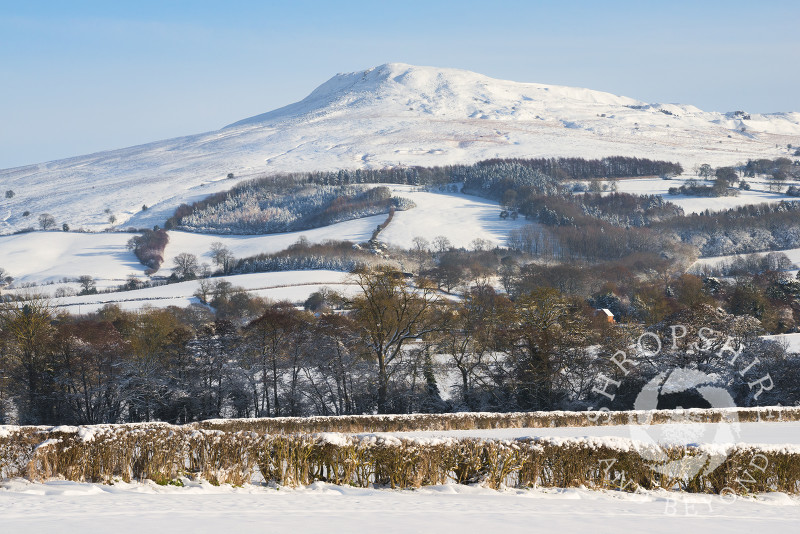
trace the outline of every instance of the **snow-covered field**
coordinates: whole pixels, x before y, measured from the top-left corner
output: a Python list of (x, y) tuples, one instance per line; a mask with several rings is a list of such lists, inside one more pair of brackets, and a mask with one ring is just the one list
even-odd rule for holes
[[(352, 294), (355, 290), (355, 286), (348, 282), (348, 274), (336, 271), (317, 270), (313, 271), (289, 271), (248, 274), (213, 278), (212, 282), (224, 280), (244, 289), (252, 296), (264, 297), (274, 301), (286, 300), (293, 303), (303, 303), (310, 294), (326, 287), (345, 294)], [(51, 300), (51, 305), (79, 314), (94, 312), (109, 303), (117, 304), (123, 309), (133, 310), (148, 306), (158, 308), (170, 306), (186, 307), (200, 302), (194, 295), (198, 289), (200, 283), (196, 280), (130, 291), (55, 298)]]
[[(33, 232), (10, 236), (0, 236), (0, 265), (14, 277), (13, 289), (29, 286), (43, 286), (34, 289), (50, 294), (64, 278), (74, 279), (82, 275), (90, 275), (96, 279), (98, 288), (115, 287), (124, 283), (130, 274), (144, 278), (145, 267), (126, 246), (127, 241), (136, 234), (118, 233)], [(376, 226), (386, 219), (385, 214), (300, 232), (259, 236), (227, 236), (169, 231), (170, 241), (165, 251), (165, 260), (158, 276), (170, 276), (173, 257), (185, 252), (197, 255), (200, 262), (211, 263), (210, 246), (212, 242), (222, 242), (238, 258), (283, 250), (303, 236), (314, 244), (330, 239), (352, 240), (358, 242), (368, 240)], [(319, 281), (326, 282), (326, 275), (322, 274)]]
[(396, 212), (390, 224), (379, 236), (379, 240), (393, 246), (412, 249), (414, 237), (423, 237), (430, 242), (437, 236), (446, 236), (454, 247), (471, 248), (472, 241), (476, 239), (486, 240), (494, 245), (505, 246), (510, 230), (529, 224), (524, 219), (512, 220), (504, 220), (499, 217), (501, 209), (498, 203), (475, 196), (458, 193), (447, 193), (415, 191), (412, 186), (391, 186), (395, 195), (410, 198), (417, 206), (410, 210)]
[(320, 483), (297, 489), (248, 486), (237, 488), (188, 482), (183, 488), (138, 483), (109, 486), (85, 483), (62, 482), (34, 483), (17, 480), (0, 483), (0, 516), (4, 533), (58, 532), (62, 534), (169, 532), (232, 533), (269, 532), (318, 533), (323, 532), (438, 533), (450, 531), (469, 533), (494, 532), (580, 532), (617, 533), (621, 532), (729, 534), (735, 532), (795, 533), (800, 522), (800, 499), (776, 493), (727, 500), (716, 496), (666, 493), (662, 491), (636, 494), (580, 489), (508, 489), (497, 491), (476, 486), (448, 485), (409, 490), (362, 489)]
[(175, 231), (169, 231), (170, 240), (165, 250), (164, 264), (158, 275), (170, 275), (174, 259), (178, 254), (185, 253), (195, 254), (201, 263), (211, 263), (210, 247), (212, 243), (219, 242), (229, 249), (235, 258), (242, 258), (264, 253), (274, 253), (285, 249), (296, 242), (302, 237), (312, 244), (321, 243), (328, 240), (349, 241), (357, 243), (367, 241), (377, 226), (386, 220), (387, 215), (376, 215), (303, 231), (263, 235), (223, 235), (203, 234)]
[(59, 282), (64, 278), (73, 279), (83, 275), (90, 275), (97, 280), (98, 288), (117, 286), (125, 282), (128, 275), (143, 276), (145, 268), (126, 246), (127, 241), (135, 234), (121, 233), (33, 232), (8, 236), (0, 236), (0, 265), (14, 277), (14, 287), (20, 288), (29, 285), (38, 285)]
[[(748, 191), (740, 191), (738, 196), (720, 197), (702, 197), (683, 195), (669, 195), (668, 190), (672, 187), (679, 187), (685, 184), (687, 180), (695, 178), (689, 172), (687, 176), (670, 180), (665, 180), (658, 178), (641, 178), (617, 180), (617, 188), (619, 192), (660, 195), (666, 200), (681, 207), (686, 214), (703, 212), (707, 210), (720, 211), (741, 206), (768, 202), (789, 201), (799, 201), (798, 197), (791, 197), (784, 194), (769, 191), (769, 184), (762, 181), (748, 180), (751, 185), (752, 189)], [(793, 182), (787, 182), (783, 186), (797, 185)], [(707, 183), (700, 181), (701, 184), (710, 185), (711, 181)]]
[(755, 158), (772, 158), (789, 155), (786, 144), (800, 145), (800, 113), (752, 114), (749, 119), (676, 104), (649, 104), (630, 98), (586, 89), (497, 80), (467, 71), (389, 63), (366, 71), (336, 75), (298, 103), (230, 125), (217, 131), (116, 150), (0, 171), (0, 186), (16, 191), (14, 198), (0, 201), (0, 233), (36, 225), (35, 218), (46, 211), (73, 228), (83, 227), (95, 231), (109, 227), (109, 214), (115, 215), (117, 227), (151, 227), (164, 221), (178, 205), (230, 187), (236, 180), (225, 179), (230, 172), (238, 179), (279, 172), (404, 165), (444, 165), (497, 157), (573, 156), (590, 158), (617, 155), (663, 159), (680, 162), (687, 169), (696, 164), (729, 165)]

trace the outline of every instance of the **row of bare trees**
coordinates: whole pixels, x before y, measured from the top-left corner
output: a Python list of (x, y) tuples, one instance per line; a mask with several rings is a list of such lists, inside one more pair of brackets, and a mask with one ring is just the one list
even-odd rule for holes
[[(242, 321), (215, 318), (206, 306), (127, 312), (111, 306), (85, 318), (58, 314), (42, 299), (4, 304), (0, 314), (0, 419), (5, 422), (52, 424), (164, 420), (179, 423), (210, 418), (488, 410), (492, 411), (579, 409), (595, 404), (598, 376), (614, 376), (613, 354), (632, 345), (642, 330), (638, 325), (612, 326), (581, 298), (536, 283), (510, 298), (486, 285), (475, 285), (456, 301), (446, 297), (424, 278), (410, 280), (402, 273), (386, 268), (354, 272), (353, 280), (362, 290), (353, 298), (327, 296), (325, 300), (339, 302), (344, 309), (334, 310), (321, 306), (315, 314), (283, 303), (257, 306)], [(762, 365), (781, 368), (772, 375), (786, 378), (788, 386), (758, 402), (795, 402), (791, 381), (800, 377), (782, 351), (757, 343), (747, 350), (760, 355)], [(688, 301), (677, 313), (693, 310), (689, 320), (695, 329), (710, 317), (718, 330), (726, 324), (741, 324), (740, 318), (721, 312), (705, 299)], [(657, 360), (625, 377), (626, 387), (633, 391), (661, 368)], [(752, 318), (740, 335), (757, 341), (759, 322)], [(680, 297), (702, 293), (687, 280), (686, 287), (675, 285)], [(621, 390), (615, 408), (628, 408), (632, 397)], [(736, 370), (714, 369), (723, 378)], [(670, 317), (661, 312), (659, 324), (668, 324)], [(635, 305), (646, 305), (646, 292)], [(543, 281), (542, 273), (529, 273)]]

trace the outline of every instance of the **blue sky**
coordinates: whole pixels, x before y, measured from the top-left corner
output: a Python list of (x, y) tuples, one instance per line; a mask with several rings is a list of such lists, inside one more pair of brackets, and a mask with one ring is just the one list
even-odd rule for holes
[(744, 109), (751, 112), (800, 111), (800, 2), (792, 1), (569, 1), (405, 1), (401, 2), (223, 1), (96, 2), (92, 1), (0, 2), (0, 161), (0, 169), (217, 129), (227, 124), (299, 100), (335, 73), (359, 70), (391, 61), (467, 69), (502, 79), (589, 87), (652, 102), (682, 102), (710, 110)]

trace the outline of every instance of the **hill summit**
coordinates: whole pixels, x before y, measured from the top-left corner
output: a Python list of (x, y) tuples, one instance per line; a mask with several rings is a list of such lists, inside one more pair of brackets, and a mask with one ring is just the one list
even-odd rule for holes
[(534, 119), (546, 108), (562, 107), (566, 104), (623, 106), (643, 104), (633, 99), (586, 89), (499, 80), (465, 70), (416, 66), (400, 63), (389, 63), (362, 71), (338, 74), (321, 85), (301, 101), (283, 108), (234, 123), (232, 127), (306, 115), (341, 113), (348, 113), (377, 108), (384, 112), (447, 118), (475, 119), (500, 118)]

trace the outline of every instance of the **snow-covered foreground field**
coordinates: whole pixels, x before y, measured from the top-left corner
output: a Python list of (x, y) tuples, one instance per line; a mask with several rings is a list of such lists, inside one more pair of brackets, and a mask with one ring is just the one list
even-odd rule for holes
[(451, 485), (427, 487), (415, 490), (362, 489), (318, 483), (298, 489), (247, 486), (239, 488), (192, 483), (182, 488), (133, 483), (110, 486), (67, 482), (30, 483), (19, 479), (0, 483), (0, 512), (3, 533), (56, 532), (60, 534), (170, 532), (230, 533), (272, 532), (315, 533), (323, 532), (438, 533), (451, 531), (468, 533), (501, 532), (593, 532), (602, 533), (637, 532), (659, 533), (698, 532), (709, 534), (740, 532), (795, 533), (800, 522), (800, 499), (777, 493), (738, 498), (659, 492), (634, 494), (612, 491), (593, 491), (582, 489), (510, 489), (498, 491), (475, 486)]

